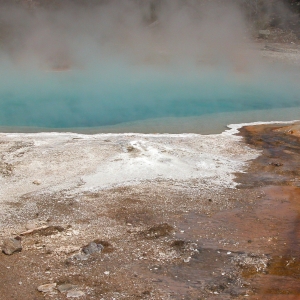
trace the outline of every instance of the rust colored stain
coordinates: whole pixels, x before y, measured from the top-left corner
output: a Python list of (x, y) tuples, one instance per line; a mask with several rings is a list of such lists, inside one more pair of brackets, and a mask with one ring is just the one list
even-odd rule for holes
[(254, 146), (262, 151), (262, 155), (253, 161), (249, 169), (249, 173), (239, 176), (240, 188), (260, 186), (264, 195), (259, 204), (255, 205), (254, 209), (258, 220), (264, 220), (253, 225), (252, 231), (263, 232), (267, 230), (273, 245), (270, 249), (271, 257), (266, 274), (257, 274), (251, 277), (251, 284), (255, 293), (249, 299), (274, 299), (278, 300), (285, 299), (300, 299), (300, 153), (299, 124), (294, 124), (290, 126), (274, 125), (247, 126), (242, 129), (241, 133), (249, 144)]

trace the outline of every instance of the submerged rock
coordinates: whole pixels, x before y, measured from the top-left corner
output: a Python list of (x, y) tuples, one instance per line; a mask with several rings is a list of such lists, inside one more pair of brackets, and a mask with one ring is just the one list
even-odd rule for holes
[(18, 252), (22, 251), (21, 238), (19, 237), (15, 237), (17, 238), (8, 238), (3, 241), (2, 250), (2, 252), (6, 254), (6, 255), (10, 255), (16, 252)]

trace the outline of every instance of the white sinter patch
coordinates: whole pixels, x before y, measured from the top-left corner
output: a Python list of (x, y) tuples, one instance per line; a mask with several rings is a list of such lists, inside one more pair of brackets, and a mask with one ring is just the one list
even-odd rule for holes
[(260, 153), (244, 144), (241, 137), (233, 135), (237, 127), (231, 125), (232, 130), (221, 134), (211, 135), (189, 134), (109, 134), (83, 135), (70, 133), (0, 134), (0, 146), (2, 155), (0, 181), (1, 186), (0, 195), (0, 202), (17, 201), (19, 197), (27, 193), (39, 193), (43, 194), (67, 190), (73, 193), (111, 188), (115, 186), (132, 185), (147, 181), (148, 182), (161, 180), (186, 182), (204, 188), (235, 188), (234, 172), (243, 172), (248, 161), (257, 157)]

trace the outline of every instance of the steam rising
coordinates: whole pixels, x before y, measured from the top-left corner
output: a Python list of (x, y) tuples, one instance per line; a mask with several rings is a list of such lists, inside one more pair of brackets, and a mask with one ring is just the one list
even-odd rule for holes
[(78, 6), (69, 4), (54, 10), (37, 9), (29, 10), (8, 6), (1, 9), (0, 16), (0, 61), (2, 65), (0, 73), (0, 126), (15, 126), (76, 127), (109, 125), (141, 119), (176, 116), (192, 116), (219, 111), (231, 111), (247, 109), (265, 108), (271, 106), (299, 105), (298, 90), (296, 84), (286, 79), (287, 73), (283, 75), (273, 74), (273, 70), (263, 64), (251, 45), (247, 30), (247, 23), (237, 5), (228, 1), (224, 4), (199, 1), (107, 1), (100, 5), (89, 7)]

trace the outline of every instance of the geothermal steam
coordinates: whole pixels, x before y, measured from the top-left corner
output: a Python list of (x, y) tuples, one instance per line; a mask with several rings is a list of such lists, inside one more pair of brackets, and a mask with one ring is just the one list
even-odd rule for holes
[(229, 111), (260, 108), (266, 108), (288, 98), (291, 105), (298, 105), (297, 90), (290, 82), (283, 87), (277, 84), (282, 81), (282, 77), (271, 73), (254, 53), (249, 41), (246, 23), (238, 7), (231, 3), (212, 5), (202, 1), (172, 1), (155, 2), (141, 1), (108, 1), (98, 6), (88, 7), (70, 5), (51, 10), (39, 9), (22, 9), (15, 7), (3, 7), (0, 13), (1, 59), (2, 67), (0, 73), (0, 125), (11, 126), (75, 127), (110, 125), (141, 119), (175, 116), (190, 116), (219, 111)]

